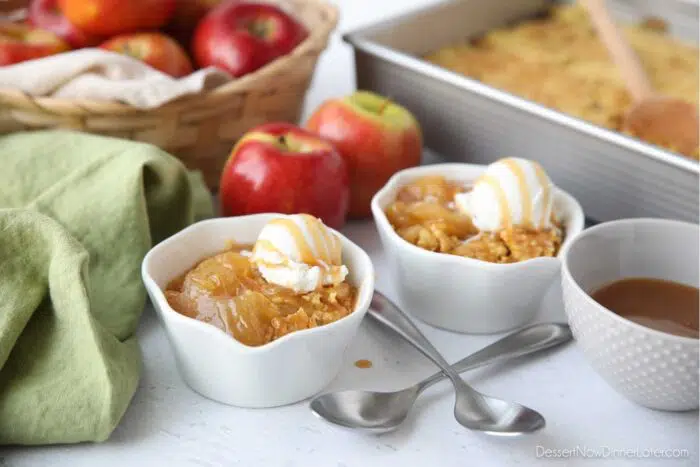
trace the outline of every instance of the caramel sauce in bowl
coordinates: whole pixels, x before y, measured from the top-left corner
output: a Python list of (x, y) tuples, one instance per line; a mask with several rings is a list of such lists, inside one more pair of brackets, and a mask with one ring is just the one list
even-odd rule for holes
[(699, 289), (695, 287), (666, 280), (643, 278), (627, 278), (610, 283), (594, 291), (591, 297), (609, 310), (627, 319), (647, 327), (671, 334), (684, 337), (698, 338), (699, 332)]
[(164, 292), (168, 284), (204, 259), (226, 250), (232, 240), (237, 244), (253, 244), (264, 226), (270, 221), (284, 215), (278, 214), (260, 214), (246, 216), (210, 219), (196, 223), (153, 247), (142, 262), (142, 277), (149, 295), (164, 328), (183, 379), (190, 388), (208, 398), (226, 404), (242, 407), (272, 407), (294, 403), (312, 396), (328, 385), (341, 369), (346, 349), (355, 336), (370, 303), (374, 287), (374, 270), (369, 256), (358, 246), (339, 233), (343, 264), (347, 265), (349, 273), (346, 279), (357, 291), (353, 311), (346, 316), (322, 326), (291, 332), (272, 341), (255, 347), (243, 344), (218, 327), (178, 313), (169, 305)]
[(565, 309), (577, 343), (596, 372), (615, 390), (632, 401), (650, 408), (675, 411), (697, 410), (699, 405), (698, 375), (700, 342), (697, 337), (698, 317), (697, 287), (700, 280), (700, 228), (697, 224), (661, 219), (626, 219), (599, 224), (584, 231), (563, 251), (562, 280)]

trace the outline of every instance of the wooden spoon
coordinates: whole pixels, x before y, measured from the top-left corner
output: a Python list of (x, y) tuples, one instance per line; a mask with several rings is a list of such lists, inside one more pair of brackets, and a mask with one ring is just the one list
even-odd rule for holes
[(605, 0), (580, 0), (587, 10), (594, 26), (620, 72), (632, 97), (634, 103), (625, 117), (623, 124), (623, 131), (654, 144), (671, 148), (681, 153), (692, 156), (698, 151), (699, 141), (699, 121), (697, 107), (685, 101), (658, 95), (654, 90), (645, 71), (636, 54), (613, 21), (605, 4)]

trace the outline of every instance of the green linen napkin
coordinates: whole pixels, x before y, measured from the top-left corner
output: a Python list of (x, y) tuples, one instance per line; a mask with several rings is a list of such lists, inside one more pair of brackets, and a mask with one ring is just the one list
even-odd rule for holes
[(152, 145), (65, 131), (45, 131), (0, 137), (0, 336), (0, 444), (44, 444), (107, 440), (125, 411), (137, 387), (140, 370), (140, 351), (134, 334), (145, 303), (145, 292), (140, 279), (140, 261), (151, 246), (196, 220), (212, 215), (211, 199), (200, 177), (187, 171), (178, 160)]

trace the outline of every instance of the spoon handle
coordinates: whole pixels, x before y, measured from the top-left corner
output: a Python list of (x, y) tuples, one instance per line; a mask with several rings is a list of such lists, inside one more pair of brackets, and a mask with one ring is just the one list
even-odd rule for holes
[(605, 4), (605, 0), (582, 0), (582, 1), (601, 40), (607, 49), (626, 83), (627, 87), (636, 103), (654, 96), (654, 90), (642, 65), (637, 55), (628, 42), (621, 31), (613, 21)]
[(401, 336), (409, 342), (417, 349), (441, 368), (444, 374), (452, 380), (455, 385), (466, 386), (464, 382), (437, 350), (415, 325), (405, 313), (386, 297), (380, 293), (375, 291), (373, 295), (368, 315), (380, 322)]
[[(528, 326), (514, 332), (453, 364), (452, 367), (456, 372), (460, 373), (483, 366), (527, 355), (568, 342), (573, 338), (569, 325), (561, 323), (542, 323)], [(445, 378), (443, 372), (438, 372), (416, 384), (419, 392)]]

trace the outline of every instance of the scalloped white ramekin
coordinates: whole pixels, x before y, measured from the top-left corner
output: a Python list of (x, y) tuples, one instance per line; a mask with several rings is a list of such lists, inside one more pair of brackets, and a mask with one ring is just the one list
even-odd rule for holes
[(350, 315), (327, 325), (291, 333), (263, 346), (255, 347), (246, 346), (216, 327), (179, 314), (170, 307), (163, 292), (168, 283), (188, 270), (201, 260), (224, 250), (229, 241), (245, 244), (253, 244), (265, 223), (281, 214), (259, 214), (246, 216), (211, 219), (196, 223), (158, 244), (149, 251), (142, 264), (142, 278), (152, 302), (161, 320), (183, 379), (192, 389), (208, 398), (227, 404), (243, 407), (270, 407), (290, 404), (307, 398), (319, 392), (335, 378), (342, 364), (344, 352), (355, 335), (370, 303), (374, 287), (374, 269), (369, 256), (359, 247), (338, 232), (334, 231), (341, 238), (343, 261), (349, 269), (348, 280), (359, 289), (355, 309)]
[[(542, 298), (560, 271), (560, 259), (551, 257), (537, 258), (511, 264), (496, 264), (475, 259), (428, 251), (406, 241), (397, 234), (386, 217), (385, 210), (395, 199), (399, 188), (426, 175), (441, 175), (452, 181), (471, 183), (485, 170), (487, 166), (459, 163), (422, 166), (403, 170), (394, 175), (372, 200), (372, 211), (389, 264), (391, 275), (399, 297), (400, 305), (414, 316), (427, 323), (448, 330), (467, 333), (496, 333), (516, 328), (530, 322), (539, 310)], [(554, 194), (554, 209), (562, 218), (566, 235), (563, 247), (584, 228), (584, 214), (580, 205), (572, 196), (557, 188)]]

